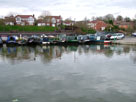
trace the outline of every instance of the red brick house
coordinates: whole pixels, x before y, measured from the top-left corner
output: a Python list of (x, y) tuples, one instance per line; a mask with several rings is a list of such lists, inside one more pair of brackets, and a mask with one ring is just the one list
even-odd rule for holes
[(133, 22), (129, 22), (121, 21), (114, 21), (114, 25), (120, 26), (118, 27), (121, 28), (125, 28), (123, 29), (133, 28)]
[(17, 25), (23, 25), (21, 26), (28, 25), (34, 25), (35, 21), (35, 19), (34, 15), (17, 15), (16, 17), (15, 15), (15, 20)]
[(89, 21), (88, 24), (89, 28), (92, 28), (98, 31), (102, 31), (105, 30), (106, 26), (107, 28), (107, 24), (103, 21), (99, 20), (95, 20), (93, 21)]

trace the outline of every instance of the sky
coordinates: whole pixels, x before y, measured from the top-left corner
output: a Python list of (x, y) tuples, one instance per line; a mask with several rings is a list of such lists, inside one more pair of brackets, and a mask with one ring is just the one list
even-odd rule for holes
[(94, 16), (95, 17), (101, 16), (105, 16), (107, 14), (113, 14), (116, 18), (116, 16), (121, 15), (124, 17), (129, 16), (127, 17), (134, 18), (136, 14), (136, 0), (0, 0), (0, 17), (3, 17), (11, 13), (16, 14), (24, 14), (22, 15), (28, 14), (30, 15), (35, 14), (36, 18), (37, 17), (42, 14), (43, 11), (49, 11), (51, 14), (56, 16), (61, 15), (63, 19), (70, 18), (73, 20), (83, 20), (86, 16), (86, 18), (90, 19)]

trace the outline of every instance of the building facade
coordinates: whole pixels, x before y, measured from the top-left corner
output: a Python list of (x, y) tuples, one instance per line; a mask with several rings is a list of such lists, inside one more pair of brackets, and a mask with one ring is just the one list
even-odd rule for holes
[(47, 16), (43, 19), (38, 19), (37, 21), (37, 25), (40, 26), (47, 26), (56, 27), (60, 25), (61, 25), (62, 21), (62, 20), (61, 16)]
[(76, 23), (73, 21), (63, 21), (63, 25), (68, 26), (72, 26)]
[(107, 28), (107, 24), (103, 21), (99, 20), (95, 20), (93, 21), (89, 21), (88, 24), (89, 28), (92, 28), (98, 31), (102, 31), (105, 30), (106, 26)]
[(134, 24), (133, 26), (133, 22), (129, 22), (121, 21), (114, 21), (114, 25), (116, 25), (120, 28), (126, 29), (131, 28), (133, 28)]
[(4, 21), (5, 25), (11, 25), (11, 26), (15, 25), (15, 20), (14, 16), (8, 16), (10, 17), (5, 17)]
[(34, 15), (17, 15), (15, 18), (16, 24), (19, 25), (25, 26), (26, 25), (34, 25), (35, 23), (35, 19)]

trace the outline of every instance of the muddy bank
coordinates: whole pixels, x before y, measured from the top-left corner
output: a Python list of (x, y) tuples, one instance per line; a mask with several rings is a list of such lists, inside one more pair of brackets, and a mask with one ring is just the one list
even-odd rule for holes
[(120, 40), (114, 40), (111, 42), (115, 44), (119, 44), (132, 45), (136, 45), (136, 37), (125, 37), (124, 39)]

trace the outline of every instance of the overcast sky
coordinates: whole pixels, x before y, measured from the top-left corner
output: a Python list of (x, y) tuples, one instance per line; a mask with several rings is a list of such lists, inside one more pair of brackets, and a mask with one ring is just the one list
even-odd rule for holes
[(129, 17), (134, 18), (134, 17), (136, 13), (136, 0), (0, 0), (0, 15), (1, 17), (6, 15), (12, 12), (12, 13), (23, 14), (34, 14), (37, 16), (39, 16), (44, 10), (49, 11), (50, 11), (52, 15), (61, 15), (64, 19), (67, 18), (71, 17), (72, 19), (81, 20), (85, 18), (86, 17), (90, 19), (93, 17), (91, 16), (103, 16), (107, 14), (112, 14), (116, 17), (117, 15), (121, 15), (124, 17), (128, 16)]

